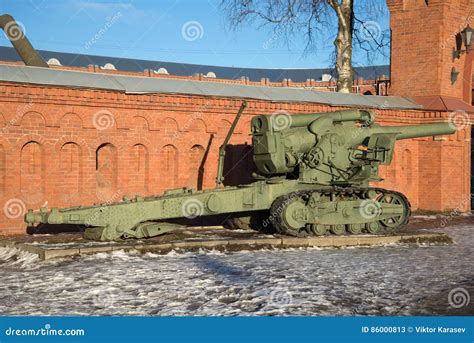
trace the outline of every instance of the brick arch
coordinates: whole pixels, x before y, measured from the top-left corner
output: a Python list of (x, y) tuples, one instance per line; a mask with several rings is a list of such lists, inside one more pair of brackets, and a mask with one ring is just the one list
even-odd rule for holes
[(30, 133), (32, 134), (26, 134), (19, 138), (17, 140), (14, 144), (14, 150), (20, 152), (24, 145), (31, 141), (34, 141), (39, 143), (43, 148), (47, 150), (51, 144), (51, 142), (47, 141), (43, 136), (35, 133)]
[(131, 146), (130, 151), (130, 163), (128, 167), (128, 173), (130, 176), (129, 183), (132, 193), (137, 194), (143, 195), (148, 192), (149, 176), (149, 150), (145, 144), (138, 143)]
[(150, 129), (149, 121), (146, 117), (139, 115), (132, 117), (132, 125), (130, 125), (130, 129), (140, 130), (144, 130), (149, 131)]
[[(129, 139), (126, 145), (128, 149), (129, 149), (136, 145), (144, 145), (147, 149), (151, 150), (155, 150), (150, 147), (153, 147), (157, 144), (153, 144), (151, 140), (147, 138), (143, 137), (135, 138), (137, 137), (133, 137)], [(119, 150), (121, 149), (120, 147)]]
[(68, 112), (62, 116), (56, 126), (58, 126), (62, 128), (74, 128), (79, 129), (83, 128), (83, 122), (81, 117), (77, 114), (73, 112)]
[[(127, 148), (131, 146), (131, 142), (124, 142), (124, 140), (114, 136), (110, 135), (109, 136), (105, 135), (102, 135), (92, 140), (88, 141), (87, 145), (95, 159), (95, 154), (98, 148), (103, 145), (108, 144), (112, 144), (116, 149), (118, 154), (122, 154), (122, 151), (126, 151)], [(142, 140), (142, 139), (135, 141), (139, 144)], [(80, 142), (85, 142), (84, 140), (80, 140)]]
[(44, 116), (41, 113), (37, 112), (30, 111), (25, 113), (21, 116), (20, 125), (23, 127), (39, 127), (37, 126), (45, 127), (46, 125), (46, 120)]
[(114, 144), (107, 142), (98, 146), (96, 150), (96, 164), (95, 168), (96, 178), (96, 196), (102, 201), (110, 201), (114, 196), (117, 190), (118, 176), (118, 150)]
[(194, 144), (189, 151), (188, 178), (187, 186), (198, 189), (202, 189), (204, 173), (204, 170), (202, 164), (203, 159), (205, 152), (205, 148), (199, 144)]
[(195, 118), (190, 121), (188, 126), (186, 129), (191, 132), (208, 132), (207, 126), (203, 119), (197, 118)]
[(60, 197), (62, 202), (69, 205), (75, 204), (79, 202), (81, 196), (83, 173), (83, 150), (80, 145), (75, 142), (68, 141), (61, 145), (59, 152), (59, 169), (61, 180), (59, 184)]
[(65, 144), (69, 143), (73, 143), (79, 146), (81, 153), (81, 158), (83, 162), (82, 168), (93, 165), (95, 162), (95, 151), (100, 144), (100, 143), (95, 146), (93, 146), (87, 142), (84, 138), (73, 134), (68, 135), (64, 135), (59, 138), (56, 142), (52, 150), (55, 156), (59, 156), (62, 148)]
[[(134, 112), (134, 117), (139, 117), (145, 119), (147, 123), (149, 131), (150, 130), (157, 130), (156, 125), (157, 127), (156, 122), (157, 118), (156, 117), (152, 111), (137, 111), (139, 112)], [(159, 119), (158, 122), (161, 122), (161, 119)]]
[[(218, 124), (217, 127), (217, 137), (216, 135), (218, 145), (220, 146), (223, 142), (228, 133), (229, 130), (232, 124), (231, 122), (225, 119), (221, 119)], [(240, 136), (242, 132), (242, 128), (237, 125), (230, 139), (229, 143), (235, 142), (235, 136), (238, 135)]]
[(45, 179), (45, 154), (43, 145), (39, 142), (34, 140), (30, 140), (21, 147), (20, 154), (20, 188), (21, 198), (29, 205), (38, 205), (44, 199)]
[(161, 147), (158, 156), (158, 160), (161, 161), (158, 172), (159, 176), (159, 181), (160, 189), (174, 188), (178, 186), (179, 160), (179, 152), (177, 148), (172, 144), (166, 144)]
[(224, 139), (227, 134), (228, 131), (232, 124), (231, 122), (225, 119), (220, 119), (222, 120), (219, 120), (217, 128), (217, 134), (219, 138)]
[(167, 132), (176, 132), (180, 131), (179, 128), (179, 126), (176, 120), (175, 119), (170, 117), (165, 117), (167, 118), (164, 118), (160, 126), (160, 129), (166, 133)]

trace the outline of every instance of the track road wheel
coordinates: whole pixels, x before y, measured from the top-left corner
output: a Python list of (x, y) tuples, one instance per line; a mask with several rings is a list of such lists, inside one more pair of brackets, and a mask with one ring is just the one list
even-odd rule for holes
[(363, 224), (349, 224), (347, 228), (347, 231), (351, 234), (355, 234), (353, 235), (359, 234), (361, 233), (363, 228)]
[(270, 210), (270, 220), (277, 233), (299, 237), (306, 237), (308, 234), (305, 223), (298, 219), (298, 213), (305, 208), (305, 202), (301, 197), (290, 194), (283, 196), (276, 199), (273, 203)]
[(379, 233), (380, 229), (380, 225), (379, 222), (370, 222), (365, 225), (366, 229), (366, 231), (370, 234), (375, 234)]
[(345, 226), (344, 224), (338, 224), (336, 225), (331, 225), (331, 232), (336, 235), (341, 235), (345, 234), (346, 231)]
[(328, 226), (327, 226), (323, 224), (311, 224), (311, 231), (317, 236), (321, 236), (326, 235), (326, 234), (328, 230)]
[(381, 224), (389, 229), (394, 230), (398, 228), (407, 224), (411, 211), (409, 202), (403, 194), (396, 192), (387, 192), (382, 194), (379, 200), (380, 203), (384, 203), (398, 205), (403, 205), (403, 214), (395, 216), (390, 218), (384, 219), (380, 221)]

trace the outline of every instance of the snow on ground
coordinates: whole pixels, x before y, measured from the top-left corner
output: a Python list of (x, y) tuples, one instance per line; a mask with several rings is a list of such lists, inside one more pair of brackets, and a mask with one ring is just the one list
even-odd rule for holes
[[(304, 249), (247, 251), (228, 253), (203, 251), (182, 253), (172, 252), (166, 255), (119, 251), (51, 261), (39, 261), (35, 255), (19, 252), (12, 248), (0, 248), (0, 314), (5, 315), (360, 315), (402, 315), (459, 314), (448, 302), (448, 292), (461, 286), (474, 297), (474, 270), (472, 266), (474, 229), (466, 224), (444, 229), (457, 243), (452, 245), (432, 246), (396, 246), (344, 249)], [(474, 314), (472, 300), (461, 314)]]

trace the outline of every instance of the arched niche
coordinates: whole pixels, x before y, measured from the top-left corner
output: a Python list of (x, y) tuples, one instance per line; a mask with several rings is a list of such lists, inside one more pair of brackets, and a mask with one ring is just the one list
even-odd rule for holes
[(117, 149), (112, 143), (104, 143), (97, 148), (96, 153), (96, 189), (98, 198), (104, 201), (110, 200), (116, 191), (117, 187), (118, 172), (117, 155)]
[(130, 182), (133, 191), (137, 194), (144, 194), (148, 191), (149, 175), (149, 157), (148, 150), (146, 146), (142, 144), (134, 144), (131, 149), (131, 161), (130, 165), (131, 169), (129, 175), (130, 173)]
[(44, 161), (42, 145), (36, 141), (29, 141), (21, 147), (20, 158), (20, 189), (22, 198), (27, 204), (35, 205), (43, 200), (44, 192)]
[(61, 177), (59, 181), (59, 187), (61, 191), (62, 201), (67, 204), (74, 204), (78, 202), (80, 198), (82, 178), (82, 152), (80, 146), (73, 142), (67, 142), (62, 145), (59, 154), (59, 169)]
[(191, 147), (189, 154), (188, 177), (188, 186), (194, 188), (198, 189), (202, 189), (204, 173), (203, 159), (205, 151), (204, 147), (200, 145), (195, 145)]
[(160, 188), (164, 189), (164, 190), (177, 187), (178, 183), (178, 177), (179, 169), (178, 150), (173, 144), (169, 144), (162, 147), (159, 153), (160, 167), (159, 171)]

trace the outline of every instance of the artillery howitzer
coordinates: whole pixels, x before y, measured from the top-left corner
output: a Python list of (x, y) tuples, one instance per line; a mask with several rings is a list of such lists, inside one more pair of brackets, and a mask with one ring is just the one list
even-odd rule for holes
[(447, 123), (437, 123), (412, 126), (381, 126), (374, 123), (374, 113), (364, 110), (349, 110), (325, 113), (290, 115), (283, 114), (255, 116), (251, 122), (251, 130), (254, 159), (257, 169), (254, 183), (232, 187), (219, 187), (223, 180), (223, 163), (226, 145), (246, 105), (244, 101), (220, 150), (216, 189), (201, 191), (185, 188), (166, 191), (163, 195), (143, 198), (125, 199), (117, 203), (64, 209), (52, 209), (42, 208), (36, 212), (29, 210), (25, 217), (26, 224), (74, 224), (87, 226), (85, 238), (103, 240), (150, 237), (174, 230), (178, 227), (177, 222), (192, 222), (197, 216), (206, 220), (226, 216), (225, 225), (242, 228), (251, 228), (302, 237), (309, 235), (324, 235), (329, 232), (336, 235), (365, 233), (376, 234), (382, 229), (395, 230), (406, 224), (410, 215), (410, 204), (404, 195), (397, 192), (369, 186), (369, 182), (382, 180), (378, 174), (379, 165), (391, 164), (396, 140), (455, 133), (455, 129)]

